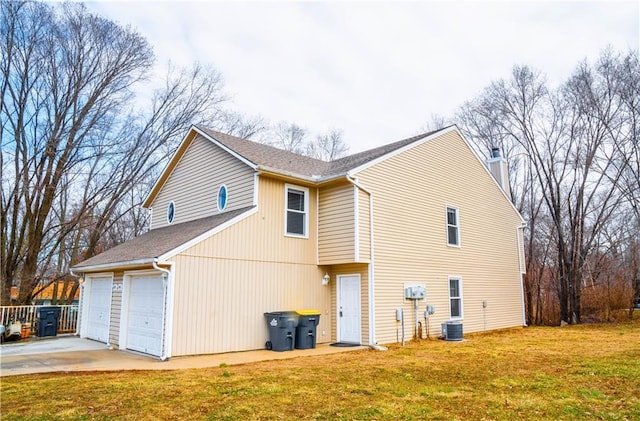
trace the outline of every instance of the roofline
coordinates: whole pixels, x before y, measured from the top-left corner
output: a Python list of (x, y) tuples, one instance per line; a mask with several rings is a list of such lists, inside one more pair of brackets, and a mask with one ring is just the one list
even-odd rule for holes
[(420, 145), (434, 138), (453, 131), (459, 132), (455, 124), (432, 133), (416, 140), (402, 147), (396, 149), (367, 162), (346, 172), (345, 175), (352, 177), (359, 172), (378, 164), (401, 153)]
[(130, 260), (132, 261), (117, 262), (101, 264), (85, 266), (80, 265), (72, 267), (71, 270), (82, 273), (119, 268), (128, 268), (151, 265), (157, 258), (143, 258), (145, 259)]
[(193, 130), (212, 142), (216, 145), (255, 170), (257, 168), (257, 164), (249, 160), (232, 149), (231, 149), (216, 139), (211, 135), (205, 132), (195, 125), (193, 125), (190, 130)]
[(161, 187), (165, 183), (169, 176), (172, 171), (167, 174), (167, 172), (174, 162), (178, 162), (181, 158), (182, 154), (178, 152), (181, 151), (184, 145), (190, 137), (192, 133), (193, 125), (187, 132), (169, 161), (165, 165), (159, 176), (153, 185), (149, 192), (144, 199), (142, 203), (142, 208), (149, 209), (151, 204), (156, 197)]
[(214, 235), (252, 215), (258, 211), (258, 207), (255, 206), (250, 209), (207, 231), (199, 235), (169, 251), (161, 255), (156, 258), (156, 263), (161, 264), (168, 259), (173, 257), (185, 250)]
[(248, 160), (217, 140), (209, 134), (202, 130), (197, 125), (192, 125), (189, 129), (171, 158), (165, 166), (160, 175), (145, 198), (142, 203), (142, 207), (148, 209), (153, 201), (156, 197), (161, 187), (166, 181), (173, 170), (167, 171), (171, 168), (176, 166), (186, 151), (185, 146), (187, 143), (191, 143), (195, 137), (193, 134), (195, 133), (199, 134), (250, 167), (255, 170), (256, 168), (256, 164)]
[(346, 177), (354, 177), (357, 173), (362, 171), (406, 151), (423, 144), (437, 137), (453, 132), (457, 133), (461, 138), (467, 147), (478, 161), (493, 182), (503, 195), (523, 224), (526, 222), (520, 213), (506, 193), (484, 163), (484, 159), (478, 155), (478, 154), (458, 127), (454, 124), (415, 141), (379, 157), (351, 170), (346, 173)]

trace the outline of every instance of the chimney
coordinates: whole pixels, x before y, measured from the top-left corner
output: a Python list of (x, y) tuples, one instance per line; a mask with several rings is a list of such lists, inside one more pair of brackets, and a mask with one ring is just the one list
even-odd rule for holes
[(491, 151), (491, 157), (487, 161), (487, 166), (489, 170), (502, 189), (503, 189), (509, 199), (511, 200), (511, 194), (509, 184), (508, 170), (507, 161), (502, 156), (500, 148), (494, 146)]

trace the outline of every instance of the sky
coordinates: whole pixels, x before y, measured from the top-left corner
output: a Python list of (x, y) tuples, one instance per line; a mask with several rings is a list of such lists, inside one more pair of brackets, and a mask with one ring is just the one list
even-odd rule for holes
[(91, 1), (86, 3), (91, 11), (137, 29), (149, 41), (157, 56), (156, 73), (166, 72), (167, 62), (187, 66), (197, 62), (213, 65), (223, 76), (227, 95), (231, 98), (230, 108), (251, 115), (259, 115), (272, 122), (287, 121), (305, 127), (312, 136), (334, 129), (342, 129), (344, 139), (354, 153), (424, 132), (435, 116), (452, 116), (460, 105), (478, 95), (491, 81), (508, 77), (514, 65), (529, 65), (545, 74), (551, 86), (560, 84), (582, 59), (594, 62), (607, 45), (620, 52), (640, 49), (640, 1), (631, 1), (431, 1), (393, 2), (339, 1), (325, 2), (287, 1), (233, 2), (145, 1), (141, 2)]

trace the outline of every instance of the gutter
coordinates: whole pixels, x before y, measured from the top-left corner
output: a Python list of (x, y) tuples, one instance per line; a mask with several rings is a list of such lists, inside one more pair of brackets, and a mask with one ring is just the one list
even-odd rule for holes
[(105, 270), (117, 268), (122, 268), (127, 269), (133, 267), (152, 264), (158, 259), (150, 258), (144, 258), (146, 259), (141, 259), (123, 262), (118, 262), (85, 266), (76, 266), (69, 270), (71, 271), (73, 270), (85, 273), (86, 272), (92, 272), (98, 270)]
[(373, 192), (355, 180), (349, 172), (345, 176), (347, 180), (356, 187), (369, 195), (369, 204), (370, 218), (369, 222), (370, 226), (370, 261), (368, 269), (368, 294), (369, 330), (369, 345), (373, 346), (377, 344), (375, 337), (375, 281), (374, 258), (374, 211)]

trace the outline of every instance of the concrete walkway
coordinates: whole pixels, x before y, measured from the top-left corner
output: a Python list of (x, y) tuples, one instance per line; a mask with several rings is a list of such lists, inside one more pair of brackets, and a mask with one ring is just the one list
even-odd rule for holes
[(71, 336), (19, 343), (6, 343), (0, 347), (0, 377), (39, 373), (85, 371), (155, 370), (172, 370), (217, 367), (223, 364), (232, 365), (263, 361), (286, 359), (308, 356), (323, 355), (366, 349), (366, 346), (348, 347), (332, 347), (327, 344), (320, 344), (314, 349), (279, 352), (261, 350), (172, 358), (166, 361), (133, 352), (108, 349), (106, 344)]

